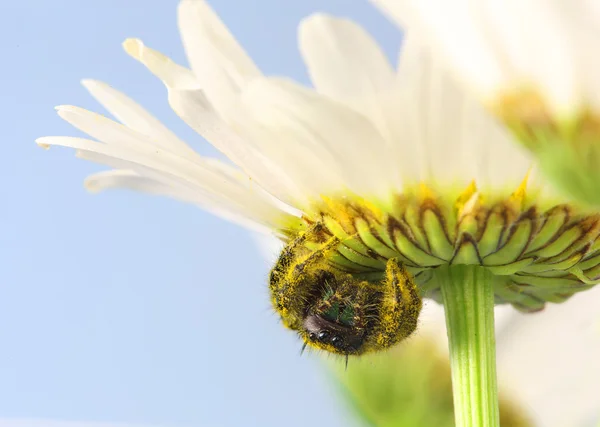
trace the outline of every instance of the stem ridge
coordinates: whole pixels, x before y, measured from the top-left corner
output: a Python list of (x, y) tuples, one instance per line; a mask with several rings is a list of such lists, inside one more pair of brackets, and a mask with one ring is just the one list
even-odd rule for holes
[(440, 266), (436, 271), (436, 279), (440, 281), (444, 304), (449, 344), (456, 427), (499, 427), (498, 394), (497, 390), (495, 344), (493, 276), (485, 267), (469, 265)]

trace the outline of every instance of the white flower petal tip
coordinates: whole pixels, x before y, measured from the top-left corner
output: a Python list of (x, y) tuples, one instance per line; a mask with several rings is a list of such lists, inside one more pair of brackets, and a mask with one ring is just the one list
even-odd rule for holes
[[(47, 136), (45, 137), (41, 137), (36, 139), (35, 142), (37, 145), (44, 149), (48, 149), (52, 146), (57, 145), (56, 143), (57, 139), (62, 138), (60, 137), (51, 136)], [(70, 137), (64, 137), (67, 138), (72, 138)]]
[(220, 23), (220, 20), (216, 14), (205, 0), (180, 0), (178, 7), (178, 13), (197, 12), (205, 12), (202, 14), (208, 18), (206, 19), (216, 20)]
[(144, 65), (169, 88), (186, 89), (196, 89), (200, 87), (192, 71), (176, 63), (163, 54), (155, 50), (145, 46), (141, 40), (134, 38), (128, 38), (122, 44), (126, 53)]
[(259, 69), (207, 2), (198, 0), (185, 0), (180, 3), (178, 10), (178, 23), (184, 48), (190, 65), (200, 85), (215, 108), (221, 114), (226, 114), (236, 100), (237, 96), (249, 81), (262, 75)]
[(142, 56), (142, 52), (144, 48), (144, 45), (142, 41), (136, 38), (128, 38), (123, 41), (122, 45), (125, 51), (136, 60), (140, 60)]
[(35, 142), (39, 147), (45, 150), (49, 150), (51, 146), (51, 145), (45, 142), (45, 138), (47, 137), (36, 138)]
[(84, 110), (79, 107), (74, 106), (65, 104), (66, 105), (59, 105), (54, 107), (54, 108), (59, 116), (64, 115), (65, 112), (75, 112), (78, 110)]
[(408, 13), (406, 1), (385, 0), (370, 0), (370, 2), (378, 8), (393, 20), (397, 24), (402, 28), (406, 25), (405, 21), (407, 17)]
[(93, 94), (95, 92), (99, 90), (110, 88), (111, 87), (107, 84), (101, 81), (93, 79), (81, 79), (80, 82), (83, 87), (89, 92)]
[(143, 179), (138, 174), (133, 171), (123, 170), (112, 170), (108, 171), (102, 172), (87, 177), (84, 181), (84, 188), (89, 192), (93, 194), (97, 194), (108, 189), (123, 187), (123, 181), (130, 180)]
[(302, 38), (308, 29), (314, 26), (315, 27), (333, 25), (337, 21), (346, 21), (346, 19), (337, 17), (323, 12), (316, 12), (302, 19), (299, 24), (298, 29), (299, 38)]
[(372, 99), (382, 93), (389, 92), (395, 81), (395, 72), (388, 59), (376, 41), (359, 25), (350, 20), (317, 13), (303, 20), (298, 31), (299, 46), (313, 84), (317, 91), (335, 99), (348, 104), (372, 118), (376, 123), (381, 125), (381, 103)]
[(151, 114), (129, 97), (105, 83), (100, 81), (89, 79), (85, 79), (80, 82), (95, 99), (119, 121), (124, 125), (152, 139), (156, 144), (173, 152), (176, 152), (193, 158), (199, 156), (196, 152), (172, 132)]

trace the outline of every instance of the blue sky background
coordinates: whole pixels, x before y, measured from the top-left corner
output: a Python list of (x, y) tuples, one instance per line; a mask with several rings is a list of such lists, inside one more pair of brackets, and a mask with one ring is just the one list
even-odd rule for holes
[[(266, 284), (268, 267), (248, 233), (189, 205), (119, 190), (92, 197), (82, 188), (83, 177), (102, 168), (75, 158), (72, 151), (56, 149), (47, 152), (34, 145), (34, 138), (46, 135), (78, 135), (52, 109), (57, 104), (72, 104), (103, 112), (78, 82), (83, 78), (102, 79), (139, 101), (203, 154), (217, 154), (168, 109), (164, 87), (154, 77), (122, 51), (120, 44), (125, 37), (138, 37), (180, 62), (185, 62), (176, 25), (176, 0), (33, 0), (4, 2), (0, 6), (0, 38), (2, 45), (1, 89), (0, 222), (0, 418), (74, 420), (172, 426), (282, 426), (326, 425), (330, 427), (347, 425), (342, 406), (315, 357), (299, 357), (300, 343), (280, 326), (269, 306)], [(301, 18), (319, 9), (351, 17), (365, 25), (394, 57), (399, 41), (399, 32), (364, 0), (259, 0), (251, 2), (235, 0), (214, 0), (210, 2), (266, 73), (292, 76), (305, 83), (307, 79), (296, 45), (296, 25)]]

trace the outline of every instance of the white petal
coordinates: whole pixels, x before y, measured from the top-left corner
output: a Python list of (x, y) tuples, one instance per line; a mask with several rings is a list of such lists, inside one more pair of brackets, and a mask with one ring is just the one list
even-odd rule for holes
[(212, 108), (202, 90), (192, 91), (169, 89), (169, 103), (175, 112), (192, 128), (223, 153), (272, 195), (300, 210), (307, 201), (306, 196), (297, 184), (288, 175), (285, 169), (256, 149), (251, 142), (244, 140), (225, 123)]
[(196, 155), (195, 151), (179, 138), (158, 120), (142, 107), (130, 98), (105, 83), (94, 80), (86, 79), (81, 82), (87, 90), (116, 118), (126, 126), (153, 139), (158, 144), (171, 151), (192, 155)]
[(536, 86), (551, 108), (558, 114), (574, 109), (581, 98), (577, 85), (575, 69), (577, 65), (573, 58), (576, 47), (572, 45), (567, 29), (565, 19), (553, 5), (557, 2), (544, 0), (508, 0), (503, 2), (491, 1), (477, 3), (478, 9), (472, 18), (478, 25), (481, 36), (489, 39), (492, 53), (496, 56), (496, 60), (502, 62), (504, 71), (510, 79), (512, 87), (521, 85)]
[(388, 149), (392, 149), (395, 142), (390, 130), (389, 115), (385, 110), (388, 106), (384, 99), (388, 96), (395, 79), (395, 71), (390, 63), (375, 41), (363, 28), (349, 20), (337, 18), (322, 14), (316, 14), (302, 21), (299, 30), (299, 44), (312, 81), (317, 91), (345, 104), (368, 117), (377, 127), (388, 144)]
[(95, 174), (88, 177), (85, 182), (86, 189), (94, 194), (109, 189), (122, 188), (150, 194), (169, 197), (187, 203), (194, 204), (220, 217), (252, 230), (268, 234), (272, 229), (249, 218), (248, 212), (245, 212), (246, 216), (242, 216), (239, 212), (226, 205), (223, 201), (181, 185), (171, 185), (140, 175), (132, 170), (112, 170)]
[(192, 162), (160, 150), (145, 153), (121, 147), (111, 146), (86, 139), (67, 137), (45, 137), (37, 140), (38, 144), (45, 146), (59, 145), (76, 149), (79, 156), (89, 160), (99, 162), (116, 168), (133, 170), (140, 175), (147, 176), (156, 181), (166, 182), (174, 188), (188, 188), (225, 206), (237, 213), (258, 222), (270, 224), (290, 216), (280, 208), (258, 187), (254, 187), (251, 181), (235, 174), (228, 174), (226, 166), (215, 167), (214, 162)]
[[(530, 171), (534, 163), (531, 154), (515, 141), (509, 131), (501, 126), (478, 102), (465, 94), (465, 99), (462, 109), (462, 137), (465, 141), (462, 145), (463, 155), (475, 164), (475, 178), (480, 188), (488, 191), (492, 189), (505, 191), (509, 189), (516, 189)], [(540, 183), (536, 183), (532, 188), (539, 188)]]
[[(478, 97), (489, 103), (496, 101), (499, 95), (511, 90), (532, 87), (537, 89), (554, 113), (562, 115), (580, 111), (585, 94), (581, 82), (594, 80), (586, 78), (583, 63), (590, 64), (596, 76), (599, 63), (593, 47), (599, 35), (598, 28), (600, 22), (597, 18), (592, 25), (585, 25), (592, 20), (586, 16), (597, 16), (597, 8), (581, 2), (568, 2), (560, 0), (511, 0), (501, 1), (491, 0), (476, 2), (468, 0), (457, 0), (450, 2), (439, 0), (371, 0), (386, 11), (410, 33), (414, 33), (428, 42), (435, 50), (436, 54), (445, 59), (462, 83), (472, 88)], [(576, 36), (584, 27), (597, 28), (581, 39)], [(578, 54), (580, 47), (586, 45), (585, 54)]]
[(414, 16), (415, 12), (412, 8), (410, 2), (401, 0), (400, 1), (390, 0), (369, 0), (379, 8), (395, 22), (401, 29), (405, 29), (408, 25), (408, 23), (415, 25), (419, 22)]
[(556, 6), (556, 13), (562, 18), (561, 22), (565, 27), (562, 37), (570, 40), (570, 46), (573, 57), (570, 65), (576, 65), (577, 81), (584, 103), (588, 103), (596, 113), (600, 110), (600, 80), (598, 76), (600, 72), (600, 56), (596, 54), (597, 42), (600, 38), (600, 3), (596, 0), (584, 0), (576, 2), (568, 2), (557, 0), (552, 3)]
[(116, 153), (127, 153), (130, 159), (136, 157), (148, 161), (157, 168), (170, 167), (178, 172), (188, 172), (189, 176), (207, 171), (210, 175), (223, 182), (231, 181), (230, 177), (236, 177), (232, 180), (237, 184), (249, 178), (239, 171), (213, 159), (203, 158), (197, 155), (182, 154), (165, 151), (157, 144), (144, 135), (137, 133), (131, 129), (95, 113), (73, 106), (61, 106), (57, 108), (60, 116), (74, 126), (100, 141), (117, 148)]
[[(225, 184), (222, 179), (215, 179), (215, 174), (211, 172), (209, 168), (203, 167), (197, 163), (193, 163), (160, 150), (153, 152), (140, 152), (127, 147), (121, 147), (103, 144), (87, 139), (72, 137), (42, 137), (35, 141), (39, 144), (46, 147), (57, 145), (75, 149), (82, 153), (90, 153), (99, 155), (112, 160), (104, 163), (114, 167), (136, 169), (138, 167), (167, 175), (209, 191), (213, 189), (217, 191), (225, 189), (219, 187)], [(229, 186), (231, 190), (235, 190), (233, 186)]]
[[(248, 107), (249, 112), (263, 127), (281, 131), (282, 139), (269, 142), (273, 144), (281, 144), (281, 148), (273, 147), (273, 150), (285, 148), (285, 143), (296, 144), (301, 140), (285, 141), (292, 135), (302, 140), (308, 150), (320, 148), (333, 156), (334, 167), (341, 172), (344, 183), (351, 189), (362, 195), (388, 195), (395, 184), (390, 177), (393, 162), (386, 153), (384, 140), (373, 124), (364, 116), (342, 105), (289, 81), (278, 79), (261, 79), (253, 82), (243, 96), (244, 101)], [(290, 167), (297, 159), (288, 157), (283, 167)], [(317, 175), (307, 179), (317, 180), (321, 177)], [(322, 190), (332, 190), (326, 187)], [(266, 147), (265, 152), (270, 149)]]
[(347, 185), (343, 176), (343, 170), (338, 153), (332, 150), (319, 139), (318, 130), (311, 127), (307, 123), (292, 117), (279, 107), (277, 101), (288, 102), (280, 99), (281, 95), (273, 90), (271, 86), (264, 87), (256, 82), (243, 94), (244, 108), (234, 119), (236, 127), (240, 133), (255, 141), (257, 150), (282, 167), (290, 178), (301, 188), (301, 192), (309, 196), (311, 200), (318, 200), (322, 194), (339, 192), (345, 189)]
[(493, 99), (498, 89), (504, 87), (507, 79), (507, 72), (498, 61), (493, 50), (493, 46), (472, 18), (471, 2), (467, 0), (458, 0), (451, 2), (436, 0), (371, 0), (388, 13), (410, 33), (424, 39), (436, 49), (436, 54), (442, 55), (452, 66), (463, 83), (469, 85), (482, 98), (486, 100)]
[(101, 141), (108, 144), (113, 144), (140, 150), (151, 150), (155, 148), (161, 147), (157, 140), (152, 139), (148, 136), (135, 131), (128, 127), (117, 123), (99, 114), (91, 112), (82, 108), (74, 106), (63, 105), (55, 107), (59, 116), (76, 128)]
[(336, 18), (322, 14), (316, 14), (304, 20), (299, 27), (299, 44), (312, 81), (317, 91), (342, 101), (348, 101), (355, 107), (361, 109), (359, 97), (364, 97), (389, 90), (394, 80), (395, 72), (388, 60), (377, 44), (368, 33), (358, 25), (347, 19)]
[(136, 42), (135, 47), (127, 50), (134, 58), (138, 60), (163, 81), (168, 90), (168, 97), (169, 103), (173, 110), (192, 128), (218, 149), (274, 196), (285, 202), (298, 208), (306, 202), (305, 196), (299, 188), (276, 163), (266, 157), (255, 149), (250, 141), (243, 140), (222, 118), (208, 99), (204, 90), (199, 89), (199, 85), (193, 76), (189, 76), (189, 70), (183, 71), (181, 67), (169, 60), (157, 61), (154, 57), (167, 58), (154, 50), (144, 46), (141, 42)]
[(463, 185), (474, 179), (485, 186), (496, 186), (517, 185), (525, 176), (531, 163), (527, 155), (517, 148), (511, 138), (488, 114), (479, 103), (461, 88), (453, 77), (432, 56), (430, 51), (414, 34), (406, 38), (402, 48), (398, 76), (398, 109), (387, 109), (396, 112), (396, 133), (402, 142), (398, 146), (398, 156), (402, 153), (412, 159), (419, 159), (422, 171), (421, 179), (446, 184), (454, 182)]
[(216, 14), (204, 0), (181, 0), (178, 11), (178, 21), (183, 43), (191, 66), (208, 98), (220, 114), (227, 118), (227, 111), (241, 89), (253, 78), (260, 77), (261, 73)]
[(146, 47), (141, 40), (130, 38), (123, 41), (123, 47), (126, 52), (135, 59), (147, 66), (146, 67), (169, 87), (177, 87), (181, 89), (195, 89), (199, 88), (199, 83), (192, 71), (172, 61), (172, 60), (156, 50)]
[(461, 102), (448, 77), (433, 60), (427, 48), (420, 43), (416, 37), (408, 36), (402, 46), (398, 75), (397, 108), (389, 111), (397, 110), (396, 134), (401, 138), (397, 149), (399, 154), (404, 153), (420, 165), (420, 174), (417, 178), (426, 182), (435, 181), (442, 182), (461, 180), (460, 185), (473, 179), (475, 173), (474, 164), (463, 156), (461, 148), (462, 141), (457, 134), (457, 128), (462, 122), (457, 123), (447, 119), (449, 114), (456, 114), (462, 106), (455, 104)]

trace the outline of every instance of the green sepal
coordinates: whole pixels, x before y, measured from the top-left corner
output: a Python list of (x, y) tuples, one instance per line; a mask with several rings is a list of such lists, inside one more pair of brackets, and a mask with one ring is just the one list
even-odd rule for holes
[(348, 259), (340, 253), (335, 252), (329, 255), (329, 262), (333, 265), (339, 268), (344, 271), (349, 272), (355, 273), (372, 272), (377, 271), (378, 274), (381, 274), (381, 268), (376, 269), (369, 267), (362, 266)]
[(600, 279), (600, 265), (596, 265), (595, 267), (587, 269), (588, 270), (583, 270), (583, 272), (589, 280), (589, 281), (585, 283), (590, 283), (597, 284)]
[(469, 235), (473, 236), (477, 235), (478, 227), (477, 219), (470, 215), (466, 215), (465, 217), (461, 219), (457, 232), (457, 236), (469, 234)]
[(429, 245), (433, 254), (441, 259), (448, 260), (453, 256), (454, 249), (447, 236), (445, 228), (438, 215), (430, 209), (429, 209), (424, 212), (422, 217), (423, 223), (423, 227), (426, 232)]
[(522, 271), (528, 266), (534, 262), (534, 258), (527, 258), (508, 264), (504, 265), (492, 266), (486, 266), (487, 269), (495, 275), (499, 276), (512, 275), (520, 271)]
[(529, 273), (525, 271), (521, 272), (518, 273), (522, 274), (527, 275), (529, 274), (545, 278), (561, 278), (565, 277), (565, 276), (568, 271), (569, 270), (545, 270), (547, 271), (542, 271), (533, 273)]
[(413, 235), (413, 237), (421, 248), (429, 249), (429, 243), (421, 227), (419, 209), (417, 205), (410, 204), (406, 208), (404, 215), (404, 220), (410, 229)]
[(532, 223), (528, 220), (523, 220), (516, 225), (509, 233), (509, 236), (506, 244), (497, 251), (484, 258), (484, 265), (488, 266), (508, 264), (516, 260), (522, 253), (528, 244), (532, 231)]
[(588, 253), (586, 254), (586, 258), (590, 257), (592, 255), (598, 253), (600, 253), (600, 239), (597, 239), (593, 241), (588, 250)]
[(345, 246), (348, 241), (344, 241), (337, 249), (337, 251), (353, 263), (357, 264), (362, 267), (370, 267), (376, 269), (385, 269), (386, 262), (369, 256), (365, 256), (349, 247)]
[(555, 256), (561, 253), (571, 245), (578, 239), (580, 238), (583, 232), (579, 227), (574, 226), (569, 229), (564, 231), (560, 234), (556, 240), (544, 247), (536, 251), (528, 252), (528, 255), (533, 255), (545, 258), (550, 258)]
[(399, 256), (398, 252), (392, 249), (374, 235), (371, 228), (367, 222), (363, 218), (359, 218), (355, 221), (355, 225), (358, 233), (363, 242), (371, 249), (380, 255), (386, 258), (393, 258)]
[(538, 287), (544, 289), (553, 289), (557, 290), (562, 289), (571, 292), (575, 289), (581, 288), (583, 285), (577, 280), (564, 277), (560, 278), (538, 277), (540, 276), (524, 275), (519, 274), (511, 276), (517, 285), (518, 284), (528, 285), (534, 287)]
[(572, 268), (568, 271), (574, 275), (580, 280), (586, 284), (593, 285), (597, 283), (600, 276), (600, 264), (586, 270), (583, 270), (578, 266)]
[(383, 224), (375, 223), (374, 222), (373, 226), (381, 239), (384, 241), (387, 246), (391, 247), (395, 247), (395, 244), (393, 240), (393, 236), (391, 236), (388, 232), (386, 228)]
[(541, 300), (553, 303), (562, 303), (569, 299), (573, 294), (571, 293), (566, 294), (555, 291), (550, 290), (544, 291), (546, 290), (536, 289), (531, 291), (532, 295), (533, 295)]
[(538, 311), (544, 308), (545, 302), (525, 292), (523, 288), (516, 285), (510, 281), (501, 282), (499, 281), (494, 287), (494, 291), (495, 295), (501, 297), (503, 300), (516, 306), (519, 311), (530, 312)]
[(498, 212), (491, 212), (487, 219), (484, 232), (478, 242), (478, 246), (479, 252), (482, 257), (485, 257), (496, 250), (499, 244), (500, 239), (505, 227), (505, 221), (503, 216)]
[(394, 237), (396, 245), (403, 254), (417, 265), (424, 266), (435, 266), (443, 264), (444, 261), (428, 254), (418, 247), (410, 240), (406, 237), (402, 231), (396, 229), (394, 233)]
[(542, 247), (551, 241), (551, 240), (567, 222), (569, 216), (567, 208), (563, 206), (557, 206), (545, 215), (546, 218), (544, 223), (533, 239), (528, 249), (530, 251), (534, 251)]
[[(576, 258), (578, 263), (587, 252), (589, 244), (585, 239), (580, 239), (570, 246), (567, 249), (556, 256), (549, 258), (543, 259), (543, 262), (549, 265), (553, 265), (560, 266), (564, 263), (569, 263), (572, 259)], [(565, 269), (560, 267), (555, 267), (558, 269)]]
[(467, 265), (479, 264), (479, 257), (476, 245), (472, 237), (468, 234), (464, 234), (461, 239), (455, 255), (452, 259), (451, 264), (456, 265), (464, 264)]
[(584, 271), (588, 269), (592, 268), (600, 264), (600, 253), (596, 253), (591, 256), (589, 254), (585, 256), (583, 261), (582, 261), (578, 264), (578, 268)]
[(330, 232), (347, 246), (351, 248), (355, 251), (367, 257), (369, 256), (369, 249), (362, 243), (347, 233), (339, 223), (329, 216), (325, 216), (323, 219), (325, 225)]
[(522, 271), (529, 274), (540, 273), (549, 271), (558, 272), (570, 269), (580, 261), (583, 255), (584, 254), (578, 253), (568, 258), (558, 262), (554, 263), (547, 262), (547, 260), (542, 261), (540, 264), (534, 264), (524, 268)]

